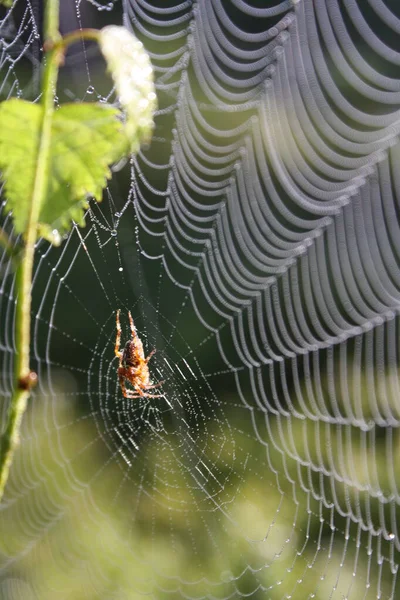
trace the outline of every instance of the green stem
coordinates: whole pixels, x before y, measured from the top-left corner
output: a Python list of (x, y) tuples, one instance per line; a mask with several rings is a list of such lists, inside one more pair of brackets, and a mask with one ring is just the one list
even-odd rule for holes
[(6, 428), (0, 445), (0, 501), (3, 495), (15, 449), (18, 443), (21, 423), (27, 404), (31, 389), (36, 382), (37, 378), (36, 374), (31, 371), (29, 362), (30, 348), (31, 306), (31, 289), (35, 244), (37, 237), (37, 226), (41, 206), (45, 198), (49, 177), (52, 117), (54, 109), (54, 96), (56, 87), (59, 65), (63, 57), (63, 49), (56, 44), (60, 38), (58, 28), (59, 0), (47, 0), (46, 8), (45, 35), (46, 44), (50, 48), (47, 53), (42, 85), (42, 105), (43, 109), (40, 130), (40, 139), (38, 148), (35, 177), (25, 238), (25, 245), (20, 266), (17, 271), (16, 285), (17, 293), (15, 331), (16, 329), (16, 348), (14, 392), (9, 405)]
[(73, 31), (65, 34), (60, 42), (65, 48), (73, 43), (82, 42), (82, 40), (90, 40), (98, 42), (100, 37), (100, 30), (95, 29), (91, 28), (84, 28), (84, 29)]

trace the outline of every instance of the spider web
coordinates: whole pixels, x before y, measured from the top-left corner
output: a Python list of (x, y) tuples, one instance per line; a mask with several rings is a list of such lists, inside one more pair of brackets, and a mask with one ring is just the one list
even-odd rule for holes
[[(75, 228), (59, 249), (38, 242), (33, 287), (33, 336), (31, 362), (40, 379), (24, 420), (21, 442), (0, 511), (0, 598), (238, 598), (399, 598), (399, 453), (400, 391), (398, 371), (400, 279), (399, 167), (400, 9), (394, 2), (379, 0), (299, 0), (264, 3), (216, 0), (168, 2), (124, 0), (123, 19), (149, 50), (155, 71), (159, 104), (153, 142), (113, 177), (102, 203), (89, 206), (86, 229)], [(2, 95), (36, 96), (40, 56), (38, 6), (17, 0), (0, 23)], [(124, 399), (118, 384), (115, 352), (116, 310), (121, 308), (122, 342), (129, 340), (128, 311), (132, 314), (146, 353), (158, 349), (150, 363), (151, 381), (162, 383), (163, 398)], [(3, 424), (13, 385), (15, 278), (12, 259), (3, 252), (0, 264), (1, 420)], [(60, 97), (108, 100), (114, 98), (91, 44), (70, 54), (59, 88)], [(89, 6), (115, 21), (116, 3), (80, 3), (69, 5), (79, 27)], [(2, 203), (3, 231), (14, 240), (12, 221)]]

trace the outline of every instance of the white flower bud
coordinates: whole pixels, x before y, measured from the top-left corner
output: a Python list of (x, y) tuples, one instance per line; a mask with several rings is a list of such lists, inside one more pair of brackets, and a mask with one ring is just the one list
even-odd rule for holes
[(151, 137), (153, 126), (153, 113), (157, 105), (151, 62), (141, 42), (125, 27), (117, 26), (106, 26), (100, 31), (99, 44), (107, 63), (108, 68), (114, 81), (121, 105), (126, 112), (127, 117), (126, 124), (126, 131), (131, 143), (132, 151), (136, 151), (141, 141), (148, 141)]

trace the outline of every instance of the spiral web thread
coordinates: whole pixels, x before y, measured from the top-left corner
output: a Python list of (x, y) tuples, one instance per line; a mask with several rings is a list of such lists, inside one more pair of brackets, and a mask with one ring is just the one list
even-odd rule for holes
[[(114, 178), (101, 204), (90, 205), (86, 229), (75, 228), (59, 250), (38, 242), (34, 284), (32, 361), (40, 381), (25, 419), (21, 445), (0, 511), (0, 598), (212, 598), (398, 598), (400, 393), (398, 370), (400, 285), (400, 112), (400, 8), (382, 0), (308, 0), (273, 2), (262, 8), (243, 0), (205, 0), (162, 3), (124, 0), (124, 23), (144, 42), (154, 65), (159, 103), (153, 144), (130, 161), (130, 181)], [(151, 379), (162, 383), (163, 398), (124, 399), (116, 379), (115, 310), (121, 309), (122, 343), (129, 339), (128, 309), (148, 353), (158, 348), (150, 363)], [(1, 24), (1, 72), (7, 95), (26, 94), (17, 74), (18, 59), (36, 56), (37, 25), (31, 4), (16, 25), (17, 0)], [(15, 282), (11, 259), (3, 253), (0, 264), (1, 423), (11, 395), (14, 342)], [(87, 99), (112, 97), (97, 88), (88, 52), (83, 54)], [(3, 204), (3, 229), (13, 238), (12, 222)], [(113, 3), (98, 5), (112, 14)], [(78, 22), (82, 3), (75, 4)]]

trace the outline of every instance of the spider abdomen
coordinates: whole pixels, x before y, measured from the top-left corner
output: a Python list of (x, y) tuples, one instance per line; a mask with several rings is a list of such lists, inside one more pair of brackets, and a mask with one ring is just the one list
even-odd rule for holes
[(135, 342), (131, 340), (126, 343), (123, 353), (122, 359), (122, 363), (127, 367), (132, 367), (137, 368), (140, 364), (142, 358), (144, 361), (144, 356), (143, 347), (140, 341), (140, 347), (138, 341)]
[[(155, 352), (154, 348), (147, 357), (145, 357), (142, 343), (137, 334), (132, 317), (131, 312), (128, 312), (131, 332), (131, 339), (126, 343), (123, 351), (120, 350), (121, 327), (119, 318), (120, 310), (118, 309), (116, 315), (116, 324), (117, 332), (114, 353), (119, 358), (118, 374), (118, 378), (121, 389), (125, 398), (138, 398), (142, 397), (151, 398), (158, 398), (164, 395), (148, 393), (147, 390), (159, 387), (163, 382), (152, 384), (149, 373), (148, 362)], [(130, 390), (125, 387), (127, 381), (134, 389)]]

